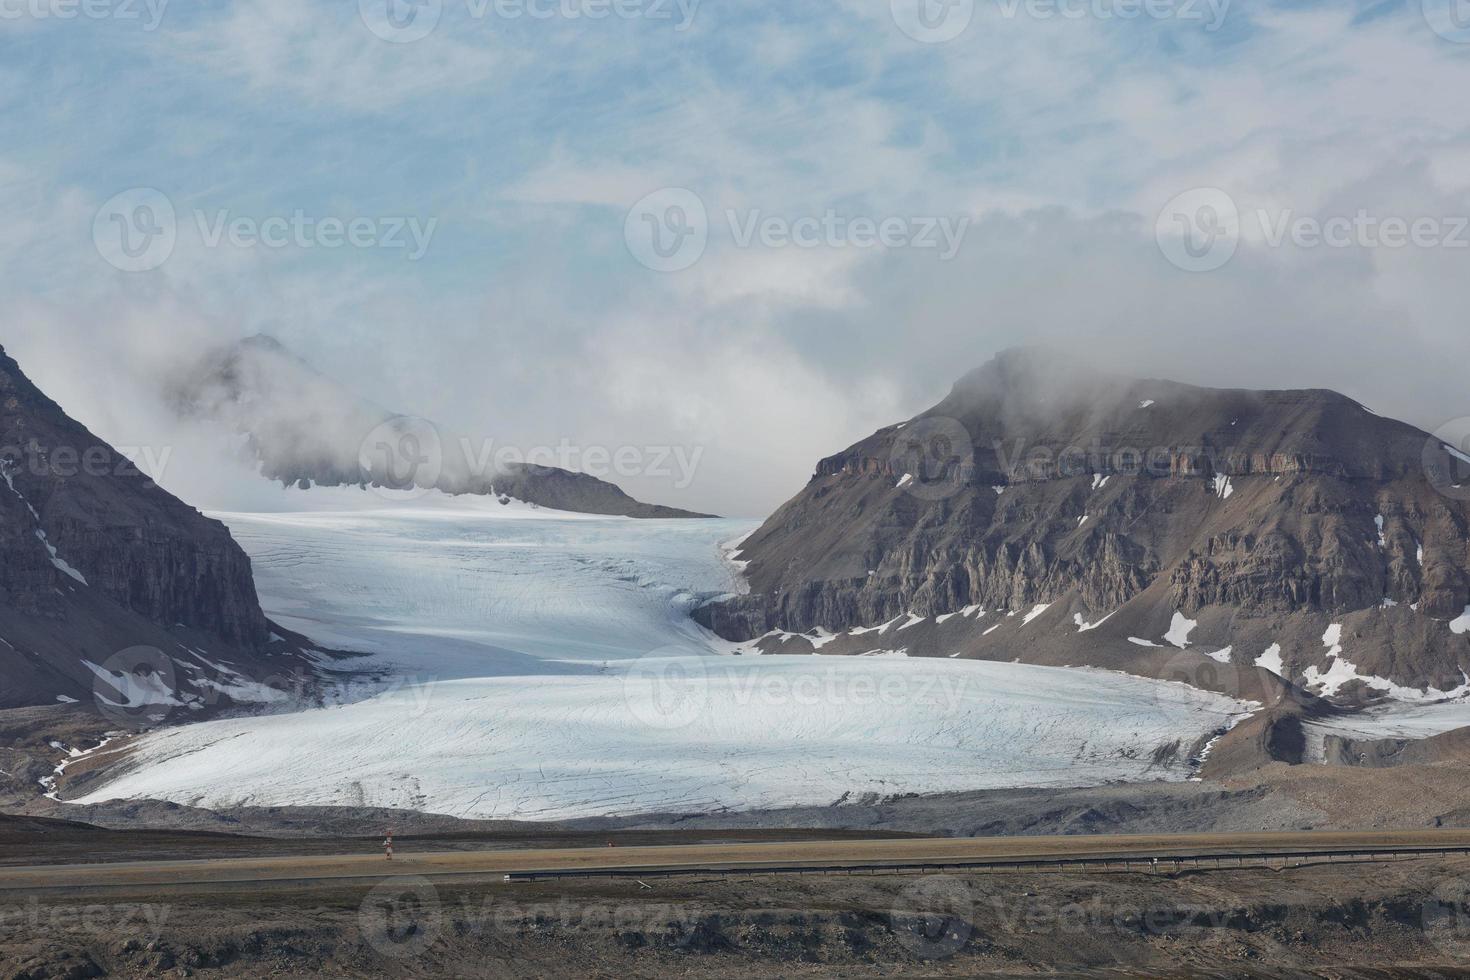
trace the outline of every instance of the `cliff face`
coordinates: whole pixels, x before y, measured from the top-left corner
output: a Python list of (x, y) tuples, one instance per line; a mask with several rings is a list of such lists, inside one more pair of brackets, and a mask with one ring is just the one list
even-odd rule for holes
[[(1346, 660), (1362, 675), (1397, 678), (1415, 687), (1460, 684), (1460, 668), (1470, 663), (1466, 637), (1448, 625), (1470, 606), (1470, 507), (1441, 478), (1455, 463), (1423, 431), (1376, 415), (1330, 391), (1226, 391), (1100, 375), (1046, 353), (1011, 351), (960, 381), (941, 404), (911, 421), (887, 428), (819, 464), (810, 483), (740, 546), (752, 593), (704, 607), (699, 619), (728, 638), (780, 647), (802, 632), (839, 633), (820, 652), (865, 652), (876, 648), (1117, 667), (1155, 672), (1158, 649), (1221, 648), (1216, 661), (1250, 665), (1277, 644), (1287, 681)], [(1323, 635), (1334, 624), (1348, 627), (1350, 642), (1334, 656)], [(1180, 645), (1166, 640), (1177, 615), (1196, 624)]]
[[(0, 351), (0, 543), (5, 557), (0, 572), (0, 705), (91, 700), (97, 673), (88, 664), (103, 665), (118, 651), (142, 644), (169, 651), (207, 648), (227, 654), (232, 664), (248, 668), (267, 655), (283, 658), (270, 669), (288, 669), (289, 645), (276, 638), (258, 603), (250, 561), (225, 528), (162, 490), (117, 451), (70, 418), (28, 380), (14, 360)], [(220, 670), (192, 659), (185, 679), (218, 680)]]

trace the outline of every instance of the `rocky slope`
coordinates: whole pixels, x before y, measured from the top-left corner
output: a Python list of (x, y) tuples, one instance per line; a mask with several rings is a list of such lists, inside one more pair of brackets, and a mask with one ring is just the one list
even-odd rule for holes
[(1271, 698), (1289, 681), (1310, 695), (1418, 697), (1465, 687), (1470, 663), (1470, 508), (1459, 488), (1465, 458), (1409, 425), (1383, 418), (1335, 392), (1218, 390), (1103, 375), (1048, 351), (1009, 351), (959, 381), (945, 401), (907, 423), (890, 426), (818, 464), (810, 483), (738, 547), (752, 591), (703, 607), (698, 618), (725, 637), (784, 652), (859, 653), (886, 651), (1109, 667)]
[(239, 702), (275, 699), (257, 685), (266, 676), (291, 677), (296, 685), (308, 689), (315, 674), (312, 657), (270, 625), (258, 603), (249, 560), (224, 527), (163, 491), (113, 448), (96, 437), (37, 389), (0, 347), (0, 549), (0, 707), (94, 701), (96, 694), (125, 709), (146, 691), (160, 703), (197, 710)]
[(497, 459), (501, 445), (452, 433), (427, 420), (399, 415), (362, 398), (298, 358), (274, 339), (260, 334), (213, 353), (172, 384), (171, 401), (182, 418), (214, 420), (243, 435), (264, 476), (290, 486), (378, 486), (393, 489), (436, 489), (447, 493), (495, 496), (566, 511), (640, 518), (693, 518), (709, 516), (637, 501), (612, 483), (581, 473), (506, 456)]

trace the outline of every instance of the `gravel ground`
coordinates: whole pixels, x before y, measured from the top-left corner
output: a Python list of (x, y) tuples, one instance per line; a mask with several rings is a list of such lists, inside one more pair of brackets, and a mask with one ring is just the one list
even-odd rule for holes
[(1375, 865), (1187, 872), (1175, 875), (1131, 873), (756, 877), (630, 882), (438, 885), (411, 878), (379, 885), (210, 896), (124, 894), (0, 906), (0, 977), (33, 978), (112, 976), (707, 977), (1087, 976), (1470, 976), (1470, 936), (1464, 907), (1470, 860), (1423, 861)]

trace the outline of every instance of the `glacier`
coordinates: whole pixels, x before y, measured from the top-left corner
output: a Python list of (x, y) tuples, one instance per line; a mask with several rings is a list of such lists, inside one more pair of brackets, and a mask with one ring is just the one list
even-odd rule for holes
[(126, 763), (75, 803), (148, 798), (209, 807), (309, 805), (396, 807), (471, 818), (541, 820), (661, 811), (715, 811), (832, 803), (842, 798), (1010, 787), (1095, 785), (1113, 780), (1189, 779), (1188, 747), (1235, 724), (1257, 706), (1202, 691), (1108, 672), (965, 660), (756, 655), (703, 632), (687, 615), (703, 598), (740, 589), (738, 570), (719, 548), (749, 532), (751, 521), (643, 521), (570, 515), (475, 498), (382, 499), (365, 491), (309, 491), (276, 513), (219, 514), (253, 559), (262, 604), (270, 617), (326, 646), (366, 652), (365, 663), (397, 680), (364, 697), (318, 709), (218, 719), (150, 732), (133, 741)]

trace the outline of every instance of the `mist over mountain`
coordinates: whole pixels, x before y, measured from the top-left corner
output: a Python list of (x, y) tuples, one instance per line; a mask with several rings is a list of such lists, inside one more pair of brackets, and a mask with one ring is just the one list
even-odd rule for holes
[(259, 604), (250, 560), (223, 524), (206, 517), (161, 488), (125, 456), (72, 419), (32, 383), (0, 347), (0, 542), (5, 554), (0, 579), (0, 707), (84, 702), (141, 719), (235, 704), (269, 703), (312, 694), (318, 679), (318, 657), (304, 641), (268, 621)]
[(962, 378), (939, 405), (818, 462), (810, 483), (739, 546), (752, 593), (705, 607), (698, 618), (732, 640), (760, 638), (771, 652), (855, 653), (903, 648), (911, 655), (949, 655), (1118, 668), (1154, 676), (1172, 657), (1187, 656), (1198, 666), (1268, 667), (1273, 675), (1321, 695), (1396, 689), (1430, 695), (1470, 685), (1470, 513), (1463, 451), (1407, 424), (1380, 417), (1347, 397), (1326, 390), (1234, 391), (1104, 374), (1052, 350), (1010, 350)]
[(429, 490), (512, 499), (559, 510), (641, 518), (681, 518), (705, 516), (675, 508), (642, 504), (609, 482), (542, 462), (537, 452), (452, 432), (429, 420), (391, 412), (318, 371), (270, 336), (258, 335), (213, 351), (168, 380), (165, 398), (185, 423), (212, 422), (244, 437), (246, 453), (258, 461), (261, 475), (286, 487), (353, 486), (408, 491)]

